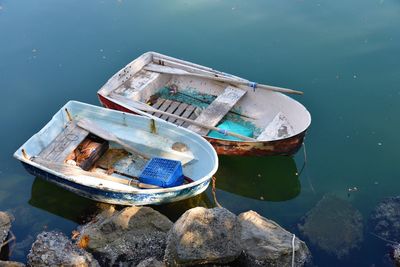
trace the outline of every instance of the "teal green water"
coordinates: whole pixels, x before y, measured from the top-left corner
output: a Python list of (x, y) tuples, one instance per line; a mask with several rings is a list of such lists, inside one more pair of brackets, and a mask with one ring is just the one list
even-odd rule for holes
[[(69, 234), (97, 204), (54, 187), (26, 173), (18, 162), (11, 155), (24, 141), (41, 128), (62, 105), (71, 99), (97, 104), (96, 91), (120, 68), (144, 52), (152, 50), (205, 65), (262, 83), (303, 90), (305, 96), (294, 96), (311, 111), (313, 122), (306, 139), (307, 163), (300, 176), (296, 176), (304, 162), (304, 154), (301, 150), (294, 158), (221, 158), (217, 184), (217, 200), (225, 207), (236, 213), (252, 209), (273, 220), (302, 237), (297, 228), (297, 222), (326, 194), (335, 194), (347, 200), (363, 213), (365, 224), (372, 209), (384, 197), (399, 195), (400, 185), (398, 165), (400, 146), (398, 141), (400, 105), (400, 2), (396, 0), (317, 0), (279, 1), (275, 0), (235, 1), (186, 0), (160, 1), (22, 1), (0, 0), (0, 88), (2, 95), (0, 145), (0, 210), (12, 210), (17, 218), (12, 229), (18, 240), (12, 251), (11, 259), (23, 261), (37, 232), (43, 229), (58, 229)], [(322, 266), (391, 266), (384, 254), (389, 251), (383, 242), (370, 235), (366, 226), (363, 244), (348, 256), (338, 259), (311, 245), (315, 265)], [(157, 208), (174, 220), (190, 206), (214, 206), (210, 189), (198, 198)], [(355, 186), (359, 189), (348, 197), (347, 189)]]

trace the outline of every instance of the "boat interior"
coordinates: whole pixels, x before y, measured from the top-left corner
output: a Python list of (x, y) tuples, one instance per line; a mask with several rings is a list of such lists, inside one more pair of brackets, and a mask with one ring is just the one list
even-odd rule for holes
[(140, 182), (139, 176), (150, 166), (149, 161), (154, 158), (161, 158), (167, 161), (178, 162), (182, 166), (183, 178), (183, 185), (202, 179), (215, 167), (216, 155), (213, 161), (200, 161), (199, 157), (214, 158), (207, 154), (207, 149), (198, 144), (199, 140), (192, 140), (193, 137), (200, 138), (192, 134), (186, 135), (181, 131), (177, 131), (175, 126), (164, 123), (159, 123), (154, 120), (142, 116), (132, 115), (110, 110), (97, 110), (102, 108), (90, 106), (96, 111), (89, 111), (82, 103), (70, 101), (66, 108), (59, 111), (47, 125), (24, 144), (21, 149), (16, 152), (16, 157), (24, 160), (28, 160), (68, 177), (81, 177), (80, 181), (92, 186), (102, 186), (115, 189), (123, 190), (127, 188), (148, 189), (160, 189), (160, 186)]
[[(256, 89), (234, 83), (238, 81), (246, 81), (241, 78), (204, 67), (199, 65), (176, 59), (156, 53), (148, 52), (129, 64), (110, 79), (98, 93), (124, 106), (132, 108), (131, 101), (145, 103), (156, 109), (204, 124), (236, 132), (261, 141), (269, 141), (283, 139), (296, 135), (306, 130), (310, 122), (310, 116), (307, 110), (298, 102), (283, 94), (263, 89)], [(153, 113), (151, 114), (177, 125), (182, 126), (202, 135), (222, 139), (241, 140), (234, 137), (225, 136), (218, 132), (194, 125), (179, 119), (171, 117), (165, 114)], [(233, 81), (231, 82), (213, 80), (213, 76)]]

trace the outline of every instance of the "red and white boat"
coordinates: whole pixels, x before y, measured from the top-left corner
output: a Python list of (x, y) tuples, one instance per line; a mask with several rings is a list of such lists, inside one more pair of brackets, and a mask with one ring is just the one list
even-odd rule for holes
[[(108, 108), (144, 115), (150, 113), (159, 118), (189, 129), (205, 137), (213, 146), (218, 154), (233, 155), (292, 155), (298, 151), (302, 144), (307, 130), (311, 122), (311, 115), (304, 106), (284, 93), (302, 93), (298, 91), (271, 86), (259, 85), (242, 78), (189, 62), (153, 52), (147, 52), (131, 62), (111, 77), (98, 92), (99, 99), (104, 106)], [(237, 138), (238, 134), (244, 138)], [(231, 136), (232, 131), (236, 137)]]

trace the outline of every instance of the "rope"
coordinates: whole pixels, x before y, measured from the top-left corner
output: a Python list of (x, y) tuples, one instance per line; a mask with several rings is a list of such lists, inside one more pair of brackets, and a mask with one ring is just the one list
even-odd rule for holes
[(249, 82), (248, 86), (254, 89), (253, 90), (255, 93), (255, 89), (257, 88), (257, 83), (255, 82)]
[(224, 135), (225, 136), (226, 136), (228, 131), (225, 129), (218, 128), (218, 132)]
[(212, 178), (212, 193), (214, 201), (217, 207), (222, 208), (222, 204), (221, 206), (217, 199), (216, 194), (216, 178), (214, 175)]
[(304, 162), (300, 171), (299, 172), (299, 178), (302, 174), (304, 170), (305, 174), (305, 175), (311, 190), (315, 195), (315, 190), (311, 181), (311, 180), (308, 175), (306, 170), (307, 160), (307, 155), (305, 143), (303, 141), (302, 147), (303, 145), (303, 148)]
[(371, 232), (370, 233), (370, 234), (386, 242), (397, 245), (398, 243), (394, 241), (386, 239), (378, 235)]
[(293, 234), (292, 243), (292, 265), (290, 266), (294, 267), (295, 265), (295, 243), (294, 245), (295, 241), (295, 234)]

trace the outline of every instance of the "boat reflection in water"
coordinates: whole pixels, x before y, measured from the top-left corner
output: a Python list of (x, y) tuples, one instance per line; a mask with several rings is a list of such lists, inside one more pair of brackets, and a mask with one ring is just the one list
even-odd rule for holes
[(41, 209), (79, 224), (84, 223), (102, 209), (98, 202), (85, 198), (64, 189), (50, 182), (46, 181), (41, 178), (36, 177), (33, 183), (31, 191), (31, 197), (28, 203), (32, 206)]
[[(103, 209), (107, 208), (110, 204), (97, 202), (80, 196), (64, 189), (50, 182), (46, 181), (41, 178), (36, 177), (32, 186), (31, 199), (29, 200), (29, 204), (37, 208), (41, 209), (79, 224), (85, 223), (92, 218)], [(175, 221), (187, 210), (199, 206), (209, 208), (214, 207), (214, 203), (210, 200), (205, 192), (191, 198), (175, 202), (154, 206), (150, 206)], [(117, 206), (118, 210), (124, 207), (122, 206)]]
[(301, 192), (301, 186), (295, 161), (292, 157), (283, 156), (267, 157), (235, 157), (219, 156), (220, 166), (216, 176), (216, 187), (224, 191), (245, 197), (250, 198), (267, 201), (285, 201), (295, 198)]

